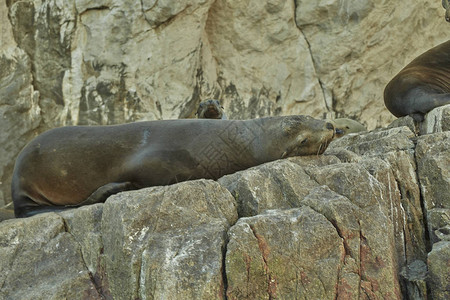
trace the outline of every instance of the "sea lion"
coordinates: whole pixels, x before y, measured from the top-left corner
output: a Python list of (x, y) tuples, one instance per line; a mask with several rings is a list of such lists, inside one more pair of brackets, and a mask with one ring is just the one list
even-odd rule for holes
[(429, 50), (416, 58), (398, 73), (386, 86), (384, 92), (384, 99), (385, 105), (391, 113), (398, 117), (409, 115), (417, 121), (423, 121), (424, 114), (437, 107), (450, 104), (450, 40)]
[(346, 118), (337, 118), (339, 119), (330, 120), (330, 122), (332, 122), (335, 127), (335, 131), (336, 133), (334, 137), (339, 138), (350, 133), (355, 133), (365, 131), (367, 130), (365, 126), (358, 122), (352, 119)]
[(450, 1), (448, 0), (442, 0), (442, 4), (443, 6), (446, 10), (445, 16), (445, 20), (448, 22), (450, 22)]
[(43, 212), (60, 210), (105, 201), (108, 196), (123, 191), (161, 185), (202, 178), (212, 179), (267, 162), (290, 156), (318, 154), (323, 153), (334, 136), (334, 126), (330, 123), (307, 116), (287, 116), (245, 120), (229, 120), (189, 119), (151, 121), (109, 126), (72, 126), (56, 128), (43, 133), (27, 144), (19, 154), (14, 167), (12, 182), (12, 193), (15, 215), (20, 218)]
[(196, 114), (199, 119), (227, 119), (227, 117), (222, 106), (221, 106), (219, 100), (209, 99), (200, 103)]

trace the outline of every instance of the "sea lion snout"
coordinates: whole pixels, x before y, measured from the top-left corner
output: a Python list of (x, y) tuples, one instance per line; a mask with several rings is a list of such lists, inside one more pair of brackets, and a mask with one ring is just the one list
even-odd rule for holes
[(209, 99), (200, 103), (196, 114), (199, 119), (227, 119), (227, 118), (219, 101), (214, 99)]
[(335, 127), (333, 123), (322, 120), (318, 120), (308, 116), (291, 116), (291, 117), (283, 121), (283, 130), (285, 134), (293, 142), (287, 143), (286, 147), (281, 156), (283, 158), (293, 156), (322, 154), (333, 139), (335, 135)]
[(336, 127), (335, 132), (337, 136), (341, 136), (344, 135), (345, 131), (344, 133), (344, 130), (337, 128)]

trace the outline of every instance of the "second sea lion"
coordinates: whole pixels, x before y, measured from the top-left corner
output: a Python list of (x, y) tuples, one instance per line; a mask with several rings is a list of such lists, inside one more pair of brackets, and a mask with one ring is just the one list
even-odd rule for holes
[(199, 119), (227, 119), (227, 117), (222, 106), (221, 106), (219, 100), (209, 99), (200, 103), (196, 114)]
[(429, 50), (416, 58), (399, 72), (386, 86), (384, 92), (384, 99), (385, 105), (391, 113), (398, 117), (409, 115), (417, 121), (422, 121), (426, 113), (435, 108), (443, 105), (450, 104), (450, 40)]
[(358, 122), (352, 119), (346, 118), (340, 118), (336, 119), (329, 121), (332, 122), (336, 129), (336, 138), (337, 138), (341, 137), (350, 133), (355, 133), (365, 131), (367, 130), (365, 126)]

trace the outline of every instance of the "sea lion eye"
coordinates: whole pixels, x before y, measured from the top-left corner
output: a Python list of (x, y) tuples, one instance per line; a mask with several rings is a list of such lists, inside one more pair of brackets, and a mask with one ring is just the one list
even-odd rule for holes
[(304, 144), (309, 140), (306, 138), (303, 140), (302, 140), (300, 144)]
[(333, 124), (329, 123), (326, 123), (326, 128), (332, 130), (334, 130), (334, 128)]

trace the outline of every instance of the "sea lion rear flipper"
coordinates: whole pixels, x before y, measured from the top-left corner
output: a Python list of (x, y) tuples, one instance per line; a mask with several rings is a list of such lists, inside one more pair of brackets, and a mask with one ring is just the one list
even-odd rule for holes
[[(414, 120), (421, 122), (424, 118), (424, 115), (433, 109), (445, 105), (450, 104), (450, 93), (445, 93), (439, 94), (435, 93), (433, 94), (422, 94), (418, 97), (414, 99), (414, 105), (416, 108), (410, 116), (414, 118)], [(418, 117), (417, 115), (422, 115)]]
[(73, 206), (76, 207), (84, 205), (88, 205), (105, 202), (108, 197), (114, 194), (116, 194), (120, 192), (125, 191), (136, 189), (136, 187), (130, 182), (115, 183), (113, 182), (114, 183), (109, 183), (100, 187), (90, 195), (87, 199), (80, 203), (76, 205)]

